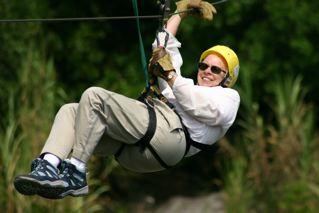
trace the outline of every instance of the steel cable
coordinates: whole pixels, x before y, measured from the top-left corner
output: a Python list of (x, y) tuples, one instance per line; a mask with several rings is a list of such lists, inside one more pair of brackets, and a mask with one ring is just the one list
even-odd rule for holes
[[(117, 20), (121, 20), (148, 19), (157, 19), (162, 17), (162, 15), (137, 15), (133, 16), (120, 16), (100, 17), (81, 17), (61, 18), (45, 18), (25, 19), (0, 19), (0, 23), (19, 23), (36, 22), (40, 23), (45, 22), (66, 22), (87, 21), (102, 21)], [(226, 2), (229, 0), (221, 0), (216, 2), (212, 3), (214, 5)], [(170, 14), (170, 16), (176, 14), (188, 12), (191, 10), (187, 10), (185, 11), (175, 12)]]

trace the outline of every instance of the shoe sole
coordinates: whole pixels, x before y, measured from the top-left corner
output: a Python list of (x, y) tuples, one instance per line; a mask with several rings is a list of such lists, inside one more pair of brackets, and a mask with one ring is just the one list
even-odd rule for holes
[(60, 181), (53, 182), (49, 181), (41, 181), (25, 176), (19, 176), (15, 178), (14, 183), (16, 190), (22, 194), (30, 196), (31, 195), (38, 195), (48, 199), (58, 199), (62, 198), (61, 195), (64, 190), (64, 188)]
[(87, 195), (89, 191), (89, 188), (86, 184), (86, 186), (79, 189), (73, 190), (69, 190), (64, 192), (60, 194), (60, 198), (62, 198), (68, 195), (75, 197), (78, 197)]
[(16, 190), (20, 193), (24, 195), (31, 196), (37, 194), (37, 189), (36, 191), (35, 183), (24, 179), (24, 178), (19, 176), (15, 178), (14, 182), (14, 186)]

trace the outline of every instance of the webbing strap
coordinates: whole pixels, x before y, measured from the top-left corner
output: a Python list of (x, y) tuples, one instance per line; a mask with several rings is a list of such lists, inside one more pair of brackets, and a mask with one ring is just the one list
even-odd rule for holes
[(149, 150), (155, 158), (160, 164), (163, 168), (168, 169), (172, 167), (170, 166), (168, 166), (162, 159), (155, 150), (150, 143), (148, 147)]
[(183, 129), (184, 135), (185, 133), (186, 144), (186, 148), (183, 156), (185, 157), (187, 154), (189, 150), (191, 145), (191, 141), (189, 140), (190, 138), (189, 132), (188, 132), (187, 128), (183, 125), (181, 117), (180, 118), (179, 114), (176, 113), (178, 112), (175, 112), (178, 116), (180, 119)]
[(154, 107), (154, 103), (146, 98), (144, 101), (148, 109), (149, 119), (148, 129), (147, 130), (145, 134), (145, 135), (135, 144), (140, 147), (140, 151), (141, 153), (144, 152), (147, 147), (150, 152), (151, 152), (154, 157), (159, 163), (162, 167), (167, 169), (170, 168), (159, 155), (153, 147), (150, 142), (154, 135), (155, 134), (157, 121), (156, 115)]
[(154, 109), (154, 105), (152, 101), (148, 102), (147, 103), (147, 99), (145, 99), (146, 104), (148, 111), (149, 117), (149, 121), (147, 130), (143, 137), (135, 144), (138, 145), (141, 153), (144, 152), (145, 148), (149, 146), (150, 142), (154, 135), (155, 134), (157, 121), (156, 114)]
[[(133, 145), (139, 147), (139, 152), (143, 153), (147, 147), (154, 157), (159, 163), (162, 167), (167, 169), (171, 167), (165, 163), (150, 143), (150, 142), (154, 135), (155, 134), (157, 121), (156, 114), (154, 109), (154, 105), (152, 101), (147, 101), (147, 99), (146, 99), (142, 101), (147, 107), (149, 116), (149, 121), (147, 130), (143, 137), (137, 142)], [(123, 143), (118, 150), (115, 155), (114, 155), (117, 160), (121, 154), (126, 146), (128, 145), (124, 143)]]
[(192, 140), (191, 145), (194, 146), (196, 148), (200, 149), (202, 151), (217, 151), (219, 147), (218, 147), (216, 143), (210, 145), (197, 142), (193, 141)]
[[(136, 18), (137, 29), (138, 31), (139, 42), (140, 56), (141, 60), (142, 68), (144, 72), (146, 86), (148, 86), (148, 73), (146, 59), (144, 48), (143, 42), (141, 34), (139, 18)], [(138, 9), (137, 2), (136, 0), (132, 0), (133, 7), (134, 11), (134, 15), (138, 17)]]
[(124, 149), (126, 145), (125, 143), (122, 143), (120, 147), (114, 155), (115, 159), (118, 159), (119, 155), (120, 156)]
[[(213, 152), (217, 151), (219, 147), (218, 147), (216, 143), (210, 145), (201, 143), (196, 141), (192, 140), (186, 126), (182, 123), (182, 119), (181, 121), (187, 144), (184, 156), (187, 155), (188, 152), (191, 146), (192, 146), (202, 151), (213, 151)], [(179, 118), (181, 119), (180, 115)]]

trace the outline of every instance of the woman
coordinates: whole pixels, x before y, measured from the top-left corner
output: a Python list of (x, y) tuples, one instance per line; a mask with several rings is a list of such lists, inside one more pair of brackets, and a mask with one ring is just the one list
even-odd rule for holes
[[(67, 104), (61, 107), (55, 118), (50, 134), (43, 148), (39, 157), (32, 162), (30, 174), (17, 176), (14, 182), (15, 188), (24, 195), (32, 195), (36, 194), (46, 198), (57, 199), (67, 196), (82, 196), (88, 193), (88, 187), (86, 179), (86, 164), (93, 153), (107, 156), (116, 155), (117, 161), (124, 167), (135, 172), (155, 172), (176, 165), (184, 156), (188, 157), (211, 145), (223, 137), (235, 119), (239, 105), (240, 99), (238, 93), (231, 88), (237, 79), (239, 64), (236, 54), (226, 46), (215, 46), (203, 52), (199, 61), (197, 78), (198, 84), (194, 84), (193, 80), (182, 77), (180, 69), (182, 63), (182, 59), (178, 49), (181, 45), (175, 37), (177, 31), (183, 16), (175, 15), (168, 20), (165, 31), (159, 33), (159, 40), (153, 44), (154, 51), (150, 66), (152, 74), (159, 77), (159, 86), (163, 94), (174, 107), (174, 110), (165, 103), (157, 99), (153, 99), (147, 104), (98, 87), (92, 87), (86, 90), (78, 103)], [(177, 4), (179, 12), (186, 8), (196, 8), (200, 10), (203, 17), (208, 14), (211, 19), (215, 9), (206, 2), (199, 1), (195, 4), (190, 4), (188, 0), (183, 0)], [(168, 36), (167, 45), (164, 38)]]

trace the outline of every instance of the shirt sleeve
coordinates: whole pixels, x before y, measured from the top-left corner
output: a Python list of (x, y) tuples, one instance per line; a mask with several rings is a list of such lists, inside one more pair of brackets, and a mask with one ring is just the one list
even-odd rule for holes
[[(170, 32), (166, 31), (168, 33), (169, 37), (167, 42), (166, 51), (170, 54), (173, 66), (175, 70), (178, 75), (181, 75), (181, 73), (180, 69), (183, 63), (183, 62), (179, 49), (181, 46), (181, 44), (174, 35), (173, 36)], [(174, 102), (175, 100), (174, 94), (173, 94), (172, 90), (165, 80), (158, 78), (159, 87), (162, 93), (170, 102)], [(152, 47), (153, 49), (157, 47), (157, 43), (156, 38), (152, 45)]]
[[(166, 31), (168, 33), (169, 37), (167, 42), (167, 46), (165, 48), (167, 52), (171, 57), (172, 62), (173, 66), (179, 76), (181, 74), (180, 69), (181, 65), (182, 67), (183, 62), (179, 49), (181, 46), (181, 44), (174, 35), (173, 36), (170, 32)], [(157, 47), (157, 43), (156, 38), (152, 45), (152, 47), (153, 49)]]
[(232, 125), (236, 117), (240, 101), (239, 95), (237, 91), (229, 88), (224, 88), (219, 86), (215, 87), (206, 87), (195, 85), (194, 84), (193, 80), (185, 78), (178, 76), (175, 81), (173, 87), (173, 93), (176, 99), (176, 100), (185, 112), (195, 119), (206, 124), (210, 126), (218, 126), (216, 125), (228, 126)]

